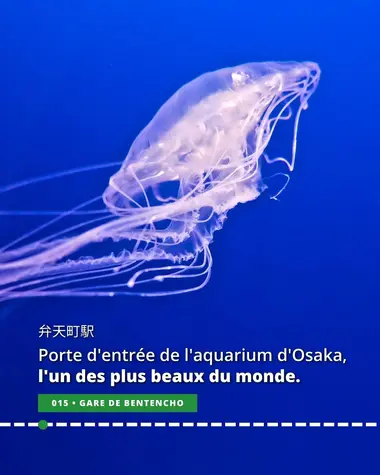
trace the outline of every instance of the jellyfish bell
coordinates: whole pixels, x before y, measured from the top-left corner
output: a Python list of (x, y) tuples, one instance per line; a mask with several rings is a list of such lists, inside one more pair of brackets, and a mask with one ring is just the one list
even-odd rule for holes
[[(185, 292), (202, 288), (210, 278), (212, 260), (209, 247), (215, 232), (222, 227), (228, 212), (238, 204), (256, 199), (266, 187), (261, 174), (261, 163), (284, 163), (290, 173), (294, 167), (299, 117), (318, 84), (320, 73), (318, 65), (310, 62), (269, 63), (251, 63), (204, 74), (179, 89), (162, 107), (134, 141), (125, 160), (109, 180), (109, 184), (101, 197), (104, 206), (101, 217), (95, 215), (80, 223), (56, 230), (56, 225), (86, 210), (87, 206), (99, 197), (94, 198), (56, 217), (5, 246), (0, 253), (0, 299), (35, 296), (74, 295), (113, 295), (117, 294), (162, 295)], [(269, 157), (266, 150), (278, 122), (292, 118), (294, 124), (290, 158)], [(100, 256), (83, 257), (80, 252), (94, 243), (101, 247)], [(108, 240), (120, 250), (106, 253), (103, 244)], [(61, 176), (90, 170), (85, 168), (63, 172)], [(18, 184), (5, 187), (1, 191), (13, 191)], [(38, 178), (20, 184), (24, 186), (43, 179)], [(47, 232), (54, 224), (54, 232)], [(58, 174), (47, 179), (60, 178)]]
[[(275, 125), (282, 118), (292, 102), (299, 98), (300, 103), (299, 110), (304, 108), (319, 79), (319, 67), (313, 63), (252, 63), (233, 68), (227, 68), (203, 75), (187, 84), (166, 102), (150, 123), (135, 140), (121, 168), (110, 180), (110, 184), (104, 195), (104, 201), (111, 211), (114, 206), (123, 208), (133, 206), (135, 198), (143, 207), (147, 205), (144, 190), (152, 188), (159, 192), (160, 185), (180, 181), (185, 189), (190, 188), (193, 197), (204, 192), (201, 186), (193, 191), (194, 181), (203, 181), (204, 176), (213, 183), (210, 189), (219, 191), (231, 185), (238, 196), (239, 188), (247, 193), (247, 179), (254, 178), (251, 184), (252, 200), (257, 196), (257, 187), (260, 182), (258, 163), (270, 139)], [(210, 200), (214, 207), (215, 203), (210, 193), (204, 196), (205, 201)], [(273, 111), (281, 105), (281, 115), (273, 116)], [(291, 161), (288, 168), (294, 168)], [(250, 143), (246, 142), (250, 135)]]

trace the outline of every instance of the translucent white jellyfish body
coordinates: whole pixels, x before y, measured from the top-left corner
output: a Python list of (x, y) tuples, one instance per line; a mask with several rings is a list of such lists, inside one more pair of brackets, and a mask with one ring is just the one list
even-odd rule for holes
[[(299, 116), (318, 83), (320, 74), (319, 65), (309, 62), (270, 63), (251, 63), (204, 74), (180, 89), (166, 102), (146, 128), (137, 137), (119, 171), (110, 178), (109, 185), (102, 196), (104, 206), (103, 215), (49, 234), (47, 229), (86, 208), (95, 198), (66, 212), (4, 247), (0, 255), (0, 299), (20, 297), (59, 295), (113, 295), (118, 294), (163, 295), (186, 292), (204, 287), (210, 276), (212, 262), (209, 246), (215, 231), (221, 228), (228, 211), (240, 203), (256, 199), (265, 188), (261, 175), (260, 162), (264, 157), (267, 162), (283, 161), (291, 172), (294, 166)], [(289, 159), (267, 156), (266, 149), (278, 121), (289, 119), (294, 109), (293, 149)], [(122, 246), (119, 253), (112, 252), (98, 257), (81, 257), (78, 252), (96, 242), (98, 246), (109, 240)], [(3, 192), (15, 190), (22, 186), (45, 179), (41, 178), (2, 188)], [(47, 233), (40, 239), (33, 238), (43, 230)], [(87, 170), (79, 169), (61, 175)]]

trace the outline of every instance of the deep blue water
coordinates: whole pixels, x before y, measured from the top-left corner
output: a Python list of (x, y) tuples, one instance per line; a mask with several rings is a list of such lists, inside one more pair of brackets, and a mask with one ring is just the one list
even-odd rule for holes
[[(157, 351), (163, 348), (233, 349), (250, 348), (279, 350), (284, 347), (300, 347), (313, 350), (327, 347), (345, 352), (347, 365), (294, 365), (303, 383), (297, 385), (205, 385), (201, 387), (170, 387), (171, 392), (198, 392), (199, 414), (178, 416), (176, 420), (225, 421), (379, 421), (379, 264), (380, 202), (378, 187), (380, 167), (379, 100), (378, 81), (380, 75), (377, 1), (264, 2), (186, 1), (91, 1), (12, 1), (1, 5), (0, 144), (0, 185), (68, 168), (124, 159), (130, 144), (163, 102), (183, 84), (207, 71), (248, 62), (275, 60), (311, 60), (319, 63), (322, 70), (321, 81), (307, 111), (301, 116), (296, 169), (279, 203), (265, 198), (234, 208), (211, 248), (215, 262), (209, 286), (197, 293), (161, 299), (120, 298), (108, 299), (40, 299), (0, 303), (0, 421), (39, 421), (36, 402), (37, 392), (70, 392), (70, 388), (53, 389), (37, 385), (38, 328), (43, 324), (95, 324), (97, 340), (76, 342), (71, 348), (86, 350), (95, 345), (106, 349), (143, 348)], [(0, 429), (4, 441), (0, 446), (0, 473), (92, 473), (281, 473), (377, 473), (376, 444), (379, 429), (137, 429)], [(50, 200), (52, 190), (61, 205), (104, 186), (108, 171), (95, 182), (76, 181), (78, 188), (71, 190), (57, 182), (53, 189), (12, 197), (12, 205), (19, 206)], [(154, 416), (53, 416), (48, 420), (152, 420)], [(1, 241), (18, 226), (28, 225), (26, 218), (22, 225), (7, 221), (1, 227)], [(104, 387), (72, 387), (72, 391), (106, 392)], [(170, 391), (147, 386), (132, 388), (129, 392)], [(68, 342), (55, 340), (50, 348), (65, 349)], [(0, 197), (3, 209), (11, 198)], [(156, 416), (154, 420), (168, 420), (167, 415)]]

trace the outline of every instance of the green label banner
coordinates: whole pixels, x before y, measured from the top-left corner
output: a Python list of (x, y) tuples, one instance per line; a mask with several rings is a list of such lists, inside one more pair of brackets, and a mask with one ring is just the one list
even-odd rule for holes
[(79, 413), (88, 413), (111, 412), (115, 413), (132, 412), (160, 412), (164, 413), (181, 412), (197, 412), (198, 407), (197, 400), (197, 395), (193, 394), (91, 394), (38, 394), (38, 412), (53, 413), (68, 413), (72, 412)]

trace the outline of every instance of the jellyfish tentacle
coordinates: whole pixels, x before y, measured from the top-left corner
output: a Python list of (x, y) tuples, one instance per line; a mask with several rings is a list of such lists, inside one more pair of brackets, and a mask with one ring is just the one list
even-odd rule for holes
[(123, 162), (119, 161), (113, 162), (108, 162), (95, 165), (84, 166), (53, 173), (36, 177), (30, 179), (24, 180), (0, 187), (0, 194), (4, 193), (45, 181), (49, 181), (53, 179), (60, 178), (80, 173), (108, 168), (116, 167), (122, 165)]

